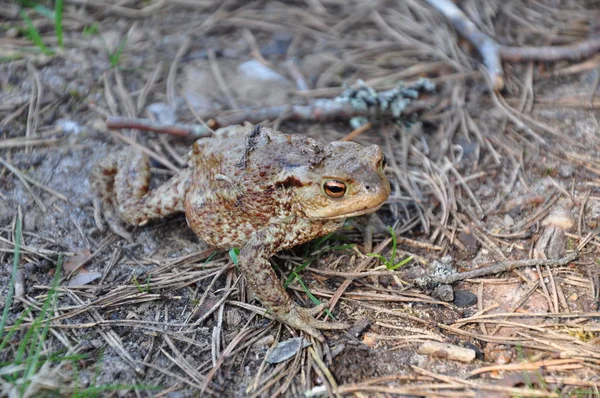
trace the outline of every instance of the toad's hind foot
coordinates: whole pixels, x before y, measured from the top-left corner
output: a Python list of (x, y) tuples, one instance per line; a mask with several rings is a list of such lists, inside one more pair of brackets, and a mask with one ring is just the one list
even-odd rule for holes
[(326, 341), (319, 330), (341, 330), (348, 329), (351, 325), (346, 323), (338, 322), (327, 322), (318, 320), (312, 317), (324, 309), (324, 305), (320, 305), (314, 308), (310, 309), (305, 308), (295, 305), (286, 313), (276, 315), (276, 319), (290, 326), (295, 329), (303, 331), (312, 336), (321, 342)]
[[(149, 159), (145, 154), (133, 148), (129, 148), (120, 152), (110, 155), (96, 166), (91, 178), (94, 189), (100, 200), (95, 202), (96, 214), (101, 214), (109, 225), (112, 231), (131, 242), (131, 236), (123, 224), (138, 226), (146, 224), (150, 220), (164, 217), (177, 212), (183, 211), (183, 202), (188, 181), (186, 171), (182, 172), (163, 185), (153, 191), (149, 191), (150, 175)], [(102, 230), (101, 217), (95, 217), (98, 228)]]

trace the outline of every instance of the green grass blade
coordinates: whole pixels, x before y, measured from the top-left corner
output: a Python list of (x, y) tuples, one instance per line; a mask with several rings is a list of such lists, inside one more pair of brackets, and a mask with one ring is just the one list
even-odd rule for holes
[[(237, 268), (238, 266), (240, 250), (236, 248), (231, 248), (228, 253), (233, 263)], [(207, 261), (208, 263), (208, 258)]]
[(392, 265), (396, 258), (396, 254), (397, 244), (396, 235), (394, 229), (390, 226), (388, 226), (388, 229), (390, 233), (392, 240), (392, 249), (390, 259), (390, 265), (391, 263)]
[(287, 288), (291, 282), (292, 283), (297, 277), (299, 280), (299, 273), (301, 272), (307, 267), (315, 260), (313, 259), (309, 259), (304, 262), (292, 270), (292, 271), (284, 283), (284, 288)]
[[(297, 277), (298, 283), (299, 283), (301, 287), (307, 295), (316, 306), (321, 304), (321, 301), (315, 296), (312, 293), (304, 283), (301, 278)], [(330, 313), (329, 309), (325, 309), (326, 314), (332, 318), (334, 320), (336, 319), (335, 318), (331, 312)]]
[(2, 313), (2, 317), (0, 320), (0, 337), (2, 337), (4, 332), (4, 328), (6, 324), (14, 295), (14, 284), (18, 268), (20, 254), (21, 244), (21, 220), (18, 215), (16, 220), (15, 237), (15, 244), (13, 258), (13, 265), (11, 273), (11, 276), (8, 288), (8, 293), (5, 301), (5, 305)]
[(413, 258), (413, 256), (410, 256), (396, 264), (391, 267), (392, 270), (395, 270), (400, 267), (406, 264), (412, 260)]
[(62, 256), (59, 256), (53, 282), (46, 299), (43, 304), (41, 312), (39, 316), (40, 322), (44, 321), (44, 327), (41, 334), (38, 335), (37, 346), (32, 356), (28, 358), (29, 368), (26, 374), (26, 380), (34, 374), (39, 368), (38, 363), (38, 359), (49, 330), (50, 320), (53, 315), (47, 312), (50, 306), (55, 304), (57, 294), (56, 290), (59, 284), (62, 265)]
[(114, 68), (118, 66), (120, 62), (121, 56), (125, 47), (128, 38), (129, 37), (125, 36), (119, 45), (115, 52), (109, 55), (109, 61), (112, 67)]
[(63, 0), (56, 0), (55, 7), (54, 15), (55, 27), (55, 31), (57, 38), (59, 48), (64, 48), (63, 27), (62, 21), (63, 15)]
[(30, 17), (26, 14), (24, 10), (20, 10), (20, 14), (24, 21), (27, 28), (27, 32), (30, 40), (40, 49), (43, 54), (47, 55), (51, 55), (53, 51), (50, 51), (44, 43), (38, 31), (34, 25)]
[(19, 330), (19, 326), (24, 320), (27, 315), (31, 312), (32, 306), (28, 306), (19, 316), (16, 321), (14, 325), (10, 328), (8, 333), (3, 338), (0, 344), (0, 352), (3, 350), (10, 340), (15, 333)]

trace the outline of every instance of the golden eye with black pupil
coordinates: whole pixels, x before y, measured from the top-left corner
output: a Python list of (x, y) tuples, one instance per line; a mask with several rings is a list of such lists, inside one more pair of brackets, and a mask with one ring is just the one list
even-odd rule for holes
[(343, 196), (346, 192), (346, 184), (340, 181), (336, 180), (328, 180), (323, 183), (323, 189), (328, 196), (335, 198), (339, 198)]

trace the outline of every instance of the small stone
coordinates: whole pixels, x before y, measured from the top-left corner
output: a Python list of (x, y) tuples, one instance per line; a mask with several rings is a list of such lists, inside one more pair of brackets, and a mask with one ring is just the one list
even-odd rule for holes
[(463, 243), (469, 253), (474, 254), (478, 251), (479, 247), (479, 243), (478, 241), (474, 236), (474, 235), (465, 231), (463, 231), (458, 234), (458, 237), (459, 241)]
[(503, 222), (504, 222), (504, 225), (505, 229), (510, 230), (508, 229), (512, 228), (515, 223), (513, 217), (512, 218), (509, 214), (505, 214)]
[(7, 29), (5, 33), (5, 36), (10, 38), (14, 38), (18, 36), (19, 35), (19, 31), (16, 27), (12, 27), (8, 29)]
[(35, 231), (36, 227), (36, 224), (37, 214), (33, 212), (27, 212), (24, 217), (23, 228), (23, 230), (31, 232)]
[(158, 102), (151, 104), (147, 107), (147, 111), (153, 114), (159, 123), (170, 124), (174, 124), (177, 120), (176, 111), (174, 107), (170, 106), (171, 105), (161, 102)]
[(311, 346), (310, 342), (303, 338), (297, 337), (299, 338), (293, 338), (279, 343), (269, 355), (267, 356), (266, 361), (272, 364), (280, 363), (296, 355), (299, 350), (306, 347)]
[(569, 164), (560, 164), (557, 169), (558, 173), (561, 177), (566, 178), (572, 177), (575, 171), (575, 169), (573, 165)]
[(578, 295), (575, 293), (574, 293), (570, 295), (569, 298), (570, 301), (577, 301), (578, 299)]
[(575, 218), (572, 215), (569, 210), (561, 206), (557, 206), (552, 210), (542, 223), (543, 226), (555, 226), (563, 229), (567, 231), (571, 230), (575, 226), (576, 222)]
[(76, 135), (81, 133), (82, 131), (82, 126), (77, 123), (77, 122), (70, 120), (63, 119), (59, 119), (56, 123), (56, 127), (62, 132), (68, 134), (72, 134)]
[(372, 333), (365, 333), (363, 337), (362, 342), (364, 344), (368, 347), (374, 347), (377, 341), (377, 340), (376, 336)]
[(393, 280), (391, 276), (389, 275), (381, 275), (378, 277), (379, 283), (382, 287), (383, 287), (387, 288), (391, 286), (393, 282)]
[(279, 81), (287, 83), (287, 79), (280, 74), (274, 70), (255, 60), (251, 60), (243, 63), (238, 66), (238, 71), (242, 74), (252, 79), (267, 81)]
[(454, 294), (454, 303), (457, 307), (466, 308), (475, 305), (477, 302), (477, 296), (473, 293), (469, 291), (463, 290), (457, 290)]
[(434, 289), (433, 293), (433, 297), (434, 297), (442, 301), (449, 302), (453, 301), (454, 299), (454, 293), (451, 285), (439, 285)]

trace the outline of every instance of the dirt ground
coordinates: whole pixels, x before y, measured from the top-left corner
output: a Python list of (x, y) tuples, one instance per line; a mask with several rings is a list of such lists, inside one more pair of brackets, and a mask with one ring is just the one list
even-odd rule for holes
[[(600, 54), (587, 54), (579, 59), (504, 60), (502, 90), (493, 91), (479, 54), (429, 2), (309, 0), (288, 2), (184, 0), (117, 1), (64, 0), (61, 35), (57, 30), (53, 2), (0, 2), (0, 307), (6, 308), (0, 333), (0, 395), (137, 396), (425, 396), (429, 397), (600, 396), (599, 230), (600, 208), (600, 126), (598, 121)], [(183, 123), (204, 128), (248, 121), (329, 141), (347, 139), (380, 145), (387, 156), (392, 195), (377, 214), (349, 221), (333, 237), (277, 254), (271, 261), (283, 281), (298, 273), (288, 290), (304, 307), (313, 305), (306, 291), (329, 304), (335, 318), (353, 324), (348, 332), (326, 332), (326, 345), (309, 338), (303, 350), (280, 344), (299, 334), (267, 318), (244, 284), (227, 252), (214, 253), (193, 235), (182, 216), (134, 230), (132, 244), (96, 225), (90, 172), (101, 159), (127, 145), (136, 145), (151, 153), (154, 183), (159, 184), (183, 166), (193, 138), (136, 129), (108, 130), (105, 119), (112, 116), (149, 119), (166, 124)], [(457, 3), (477, 28), (505, 46), (570, 46), (600, 35), (600, 5), (595, 1), (554, 0), (499, 2), (464, 0)], [(435, 84), (435, 90), (410, 99), (403, 116), (374, 111), (362, 128), (346, 113), (323, 110), (348, 87), (360, 88), (360, 81), (380, 93), (423, 78)], [(379, 253), (394, 264), (411, 255), (411, 262), (391, 271), (369, 253)], [(488, 274), (467, 274), (452, 283), (442, 277), (494, 266)], [(431, 342), (452, 344), (449, 352), (434, 346), (432, 354), (424, 351)], [(266, 357), (288, 350), (288, 358), (271, 364)], [(398, 238), (396, 251), (386, 226), (393, 226)], [(297, 116), (301, 108), (312, 110), (305, 118)]]

